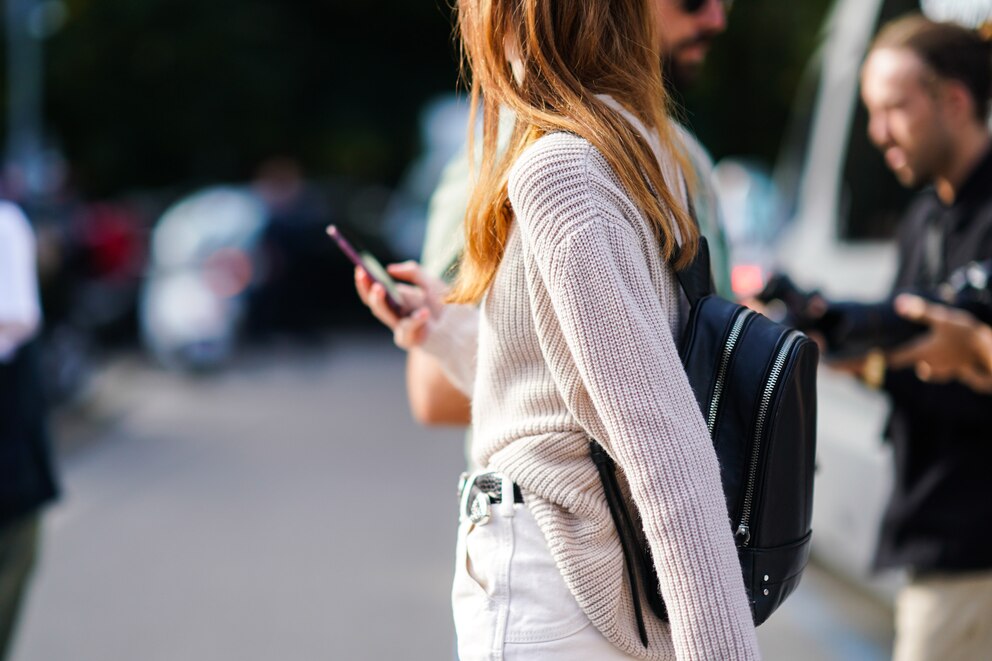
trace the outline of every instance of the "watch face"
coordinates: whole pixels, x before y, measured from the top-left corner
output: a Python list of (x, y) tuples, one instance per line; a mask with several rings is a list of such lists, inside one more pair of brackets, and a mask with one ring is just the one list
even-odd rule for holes
[(945, 22), (955, 22), (971, 29), (978, 29), (992, 22), (992, 0), (920, 0), (922, 12), (931, 20)]

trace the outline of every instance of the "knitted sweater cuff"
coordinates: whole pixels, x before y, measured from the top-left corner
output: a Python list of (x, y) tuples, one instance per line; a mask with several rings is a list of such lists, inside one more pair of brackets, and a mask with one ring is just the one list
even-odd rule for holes
[(420, 348), (437, 359), (446, 375), (453, 385), (471, 398), (474, 385), (479, 321), (479, 310), (476, 306), (459, 304), (449, 304), (444, 306), (441, 314), (430, 324), (427, 336)]

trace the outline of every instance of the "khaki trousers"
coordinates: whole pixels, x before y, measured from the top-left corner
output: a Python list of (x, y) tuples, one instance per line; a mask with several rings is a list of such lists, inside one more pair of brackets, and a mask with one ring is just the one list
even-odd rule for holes
[(893, 661), (992, 661), (992, 570), (978, 573), (930, 575), (913, 579), (898, 595), (896, 603), (896, 637)]

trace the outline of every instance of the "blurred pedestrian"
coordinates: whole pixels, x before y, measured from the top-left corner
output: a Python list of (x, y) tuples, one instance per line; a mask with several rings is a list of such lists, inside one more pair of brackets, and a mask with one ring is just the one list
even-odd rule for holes
[[(918, 368), (886, 369), (884, 355), (876, 351), (861, 367), (865, 379), (885, 388), (893, 407), (888, 430), (895, 456), (895, 484), (883, 521), (876, 559), (877, 567), (907, 567), (911, 578), (897, 598), (895, 660), (992, 659), (992, 501), (988, 493), (992, 460), (992, 398), (959, 383), (935, 383), (921, 379)], [(949, 274), (972, 261), (992, 259), (992, 141), (988, 125), (992, 72), (992, 49), (977, 33), (952, 24), (936, 23), (914, 14), (884, 26), (872, 45), (862, 70), (862, 95), (869, 114), (869, 135), (900, 182), (907, 186), (926, 185), (901, 221), (899, 235), (899, 267), (894, 289), (933, 293)], [(929, 364), (931, 372), (947, 366)]]
[(329, 212), (320, 195), (306, 180), (302, 166), (296, 159), (286, 156), (268, 158), (260, 164), (251, 183), (252, 190), (265, 206), (266, 222), (259, 243), (262, 276), (250, 292), (249, 327), (264, 337), (286, 333), (301, 338), (316, 338), (327, 318), (326, 313), (327, 305), (314, 305), (314, 296), (321, 292), (333, 249), (321, 235), (329, 217)]
[(45, 423), (45, 407), (39, 367), (37, 335), (41, 319), (36, 266), (35, 238), (28, 220), (17, 206), (0, 200), (0, 659), (4, 659), (9, 652), (19, 613), (38, 551), (41, 507), (56, 496), (56, 488)]
[[(420, 347), (440, 361), (454, 385), (473, 398), (473, 460), (483, 468), (463, 485), (453, 605), (461, 659), (582, 659), (750, 659), (758, 656), (753, 623), (730, 530), (715, 454), (674, 342), (680, 326), (679, 289), (674, 276), (674, 245), (681, 243), (680, 264), (694, 255), (700, 233), (688, 213), (687, 161), (678, 131), (669, 118), (660, 62), (664, 13), (656, 0), (592, 0), (570, 3), (461, 0), (458, 5), (461, 39), (472, 70), (473, 99), (480, 103), (484, 127), (481, 160), (466, 219), (466, 244), (451, 303), (442, 306), (434, 284), (403, 292), (412, 313), (394, 326), (399, 345)], [(644, 616), (625, 574), (623, 554), (589, 452), (590, 435), (602, 443), (621, 466), (658, 571), (671, 623)], [(503, 150), (497, 148), (501, 109), (512, 108), (517, 120)], [(413, 265), (403, 272), (416, 283), (427, 281)]]

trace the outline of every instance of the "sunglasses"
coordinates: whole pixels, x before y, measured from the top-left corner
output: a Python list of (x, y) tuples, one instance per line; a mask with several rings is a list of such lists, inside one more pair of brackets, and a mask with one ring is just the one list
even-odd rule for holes
[[(690, 14), (699, 12), (704, 6), (708, 4), (709, 0), (682, 0), (680, 6), (684, 12)], [(733, 4), (733, 0), (721, 0), (725, 12), (729, 12)]]

